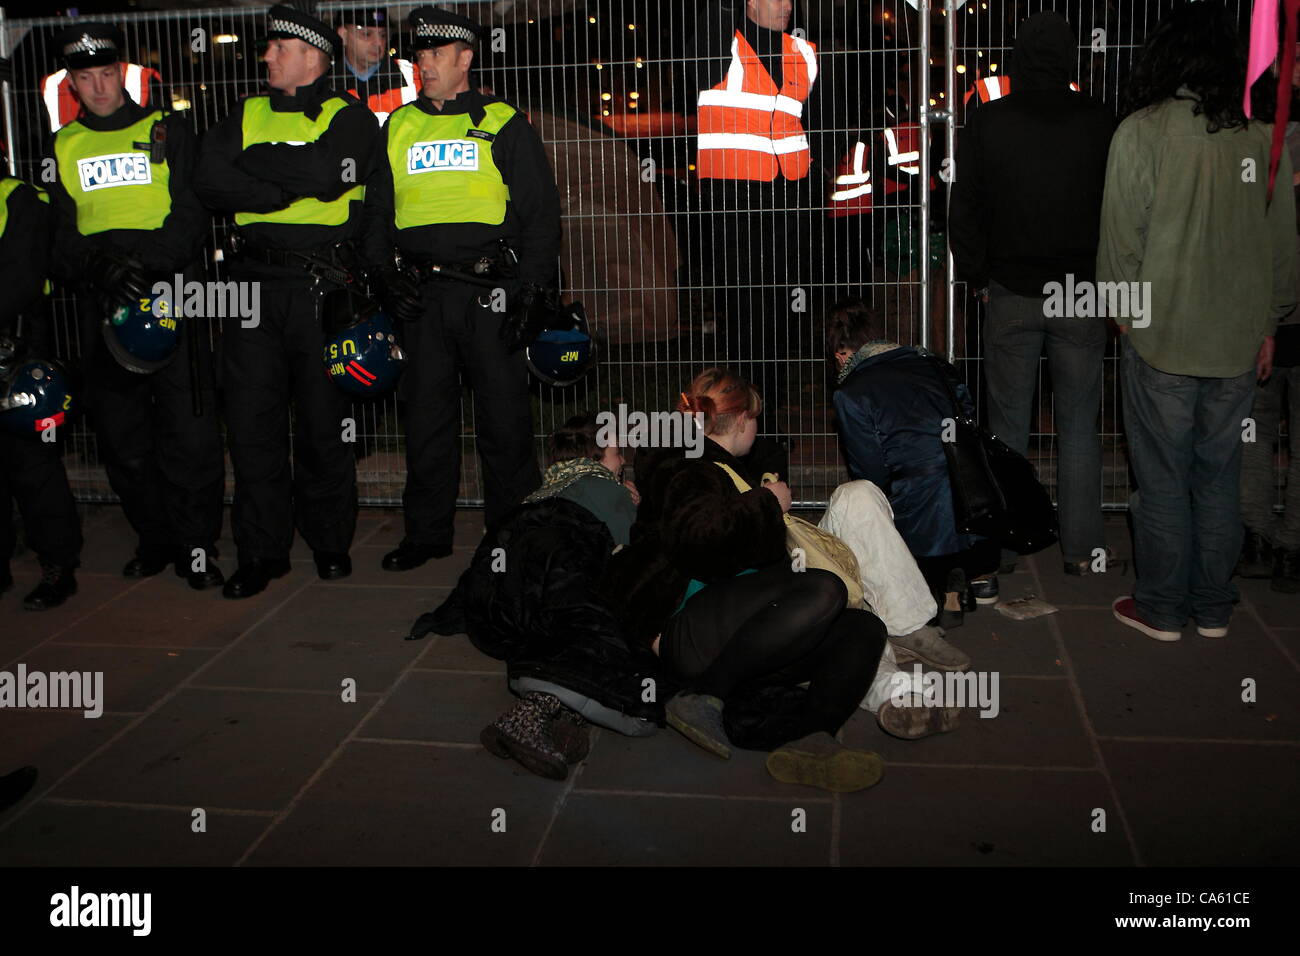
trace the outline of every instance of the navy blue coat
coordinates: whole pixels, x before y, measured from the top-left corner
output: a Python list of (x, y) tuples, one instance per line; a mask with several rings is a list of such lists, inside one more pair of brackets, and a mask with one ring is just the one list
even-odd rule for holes
[[(901, 347), (869, 357), (854, 369), (832, 396), (850, 477), (870, 480), (884, 490), (893, 508), (896, 526), (911, 552), (918, 557), (950, 554), (967, 549), (979, 538), (956, 531), (951, 490), (942, 442), (943, 420), (953, 416), (951, 399), (932, 360), (911, 347)], [(968, 415), (974, 412), (965, 384), (955, 383), (957, 394)]]

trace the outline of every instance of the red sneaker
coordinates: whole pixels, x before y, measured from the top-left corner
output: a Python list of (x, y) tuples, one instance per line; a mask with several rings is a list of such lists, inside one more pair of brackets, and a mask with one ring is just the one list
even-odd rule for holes
[(1113, 615), (1117, 621), (1138, 631), (1153, 639), (1166, 642), (1180, 641), (1182, 635), (1180, 631), (1161, 630), (1144, 621), (1139, 614), (1136, 605), (1135, 599), (1131, 597), (1120, 597), (1113, 602), (1112, 607)]

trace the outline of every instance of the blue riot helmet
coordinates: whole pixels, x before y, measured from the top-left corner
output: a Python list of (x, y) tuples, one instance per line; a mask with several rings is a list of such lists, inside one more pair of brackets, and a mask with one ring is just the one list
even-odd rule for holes
[(322, 304), (324, 335), (323, 361), (326, 373), (335, 385), (349, 394), (366, 397), (386, 393), (394, 387), (406, 361), (406, 356), (398, 344), (393, 321), (375, 302), (352, 290), (339, 290), (326, 295)]
[(22, 359), (11, 341), (0, 339), (0, 429), (19, 435), (38, 435), (51, 425), (62, 426), (76, 410), (70, 376), (60, 362), (38, 358)]
[(164, 367), (172, 360), (180, 347), (182, 339), (181, 319), (177, 317), (169, 294), (131, 300), (113, 309), (103, 322), (103, 335), (109, 351), (120, 365), (132, 372), (148, 374)]
[(544, 329), (536, 335), (524, 352), (529, 370), (540, 380), (557, 388), (572, 385), (582, 378), (596, 360), (596, 346), (589, 331), (585, 310), (580, 301), (571, 304), (558, 306)]

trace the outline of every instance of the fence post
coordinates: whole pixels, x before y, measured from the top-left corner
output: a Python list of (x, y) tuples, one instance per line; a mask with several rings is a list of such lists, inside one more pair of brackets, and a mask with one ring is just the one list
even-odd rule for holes
[(929, 220), (930, 210), (929, 181), (930, 158), (928, 128), (930, 116), (929, 102), (930, 90), (930, 30), (931, 0), (917, 0), (919, 27), (919, 84), (913, 87), (918, 98), (919, 162), (916, 180), (919, 196), (919, 261), (920, 345), (925, 348), (931, 348), (930, 314), (931, 308), (929, 249)]
[[(7, 162), (10, 176), (17, 176), (15, 137), (15, 109), (13, 85), (9, 80), (4, 80), (0, 85), (0, 98), (3, 102), (5, 144), (7, 148)], [(0, 58), (8, 58), (11, 54), (8, 35), (7, 19), (4, 8), (0, 6)]]

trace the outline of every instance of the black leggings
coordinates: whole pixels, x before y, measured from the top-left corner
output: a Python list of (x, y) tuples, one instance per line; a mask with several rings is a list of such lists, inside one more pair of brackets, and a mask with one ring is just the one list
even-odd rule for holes
[(875, 674), (886, 637), (884, 624), (870, 612), (845, 609), (845, 585), (833, 574), (821, 570), (793, 571), (784, 564), (708, 585), (668, 622), (660, 643), (661, 660), (694, 693), (726, 698), (739, 690), (759, 685), (794, 685), (809, 681), (807, 702), (800, 717), (801, 735), (821, 730), (834, 734), (861, 702)]

